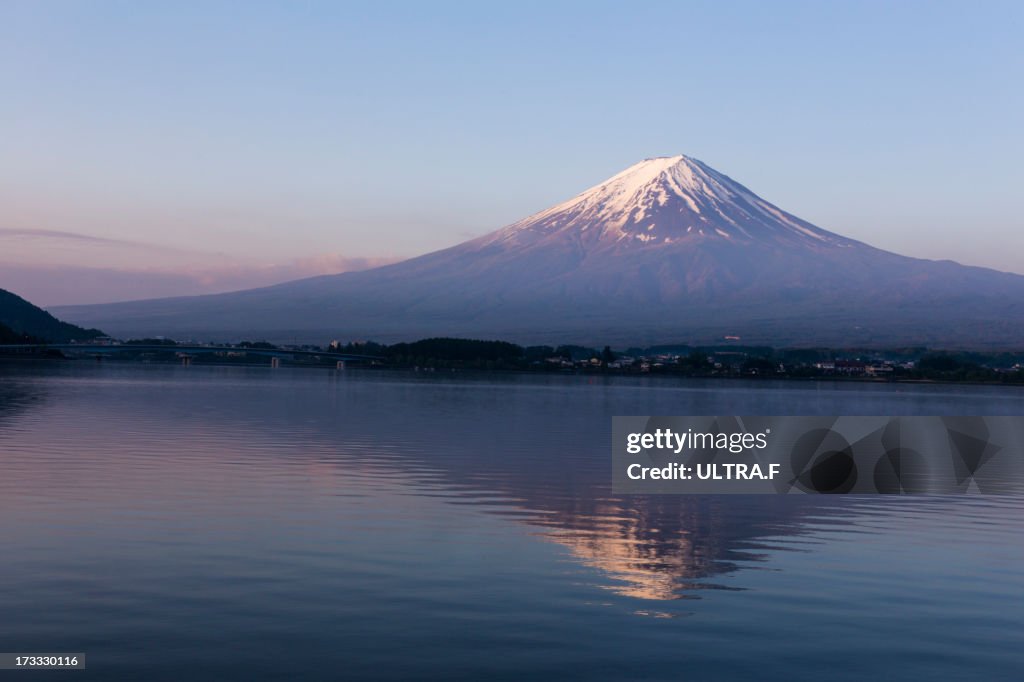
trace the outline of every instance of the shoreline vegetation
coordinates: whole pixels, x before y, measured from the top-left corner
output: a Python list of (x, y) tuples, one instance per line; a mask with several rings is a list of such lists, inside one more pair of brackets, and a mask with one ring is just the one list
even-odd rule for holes
[[(725, 337), (719, 345), (674, 344), (620, 348), (575, 345), (523, 346), (505, 341), (438, 337), (388, 345), (371, 341), (331, 342), (327, 345), (277, 345), (264, 340), (229, 343), (181, 342), (163, 337), (121, 340), (110, 338), (98, 329), (85, 329), (60, 320), (13, 293), (0, 288), (0, 357), (60, 358), (87, 357), (116, 361), (232, 365), (282, 364), (302, 367), (350, 365), (379, 369), (401, 369), (422, 372), (481, 371), (712, 378), (819, 379), (895, 382), (934, 382), (988, 384), (1024, 384), (1024, 349), (1016, 352), (940, 350), (921, 347), (881, 348), (778, 348), (762, 345), (741, 345), (739, 337)], [(58, 349), (46, 344), (64, 344)]]
[[(228, 365), (260, 365), (268, 363), (268, 356), (277, 358), (276, 365), (303, 367), (335, 367), (339, 355), (368, 356), (374, 359), (346, 360), (346, 366), (374, 369), (394, 369), (428, 372), (482, 371), (630, 376), (667, 376), (705, 378), (791, 379), (918, 383), (962, 383), (1000, 385), (1024, 385), (1024, 352), (943, 351), (919, 347), (887, 349), (780, 348), (731, 344), (710, 346), (666, 345), (617, 349), (573, 345), (551, 346), (521, 346), (508, 342), (450, 338), (432, 338), (388, 345), (372, 342), (333, 342), (326, 346), (273, 344), (265, 341), (244, 341), (233, 344), (182, 343), (164, 338), (117, 340), (102, 338), (79, 350), (65, 347), (60, 350), (42, 347), (28, 351), (0, 350), (0, 357), (62, 358), (93, 357), (115, 361)], [(289, 356), (289, 352), (302, 351), (302, 355)]]

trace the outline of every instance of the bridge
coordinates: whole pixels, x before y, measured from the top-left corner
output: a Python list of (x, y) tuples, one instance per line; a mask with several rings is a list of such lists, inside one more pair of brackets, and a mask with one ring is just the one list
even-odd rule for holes
[(385, 359), (381, 356), (364, 355), (324, 351), (238, 346), (229, 346), (149, 344), (99, 344), (77, 343), (52, 343), (48, 344), (0, 344), (0, 355), (6, 351), (21, 352), (44, 352), (48, 350), (54, 350), (88, 354), (98, 357), (120, 352), (157, 352), (174, 353), (181, 357), (184, 364), (190, 364), (191, 356), (199, 354), (240, 354), (270, 357), (272, 366), (278, 366), (281, 358), (301, 356), (325, 358), (336, 361), (339, 369), (348, 361), (367, 362)]

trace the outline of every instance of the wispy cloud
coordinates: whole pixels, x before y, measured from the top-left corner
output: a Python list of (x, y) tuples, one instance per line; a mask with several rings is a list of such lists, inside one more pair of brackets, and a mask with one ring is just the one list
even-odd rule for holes
[(31, 239), (38, 238), (49, 238), (78, 240), (90, 242), (109, 243), (124, 243), (119, 240), (115, 240), (76, 233), (53, 230), (31, 229), (18, 229), (0, 228), (0, 237), (18, 237)]
[(121, 238), (115, 238), (62, 230), (0, 227), (0, 258), (9, 263), (44, 266), (53, 265), (119, 269), (124, 266), (133, 268), (202, 266), (211, 267), (225, 264), (231, 260), (224, 255), (192, 249)]
[(389, 257), (356, 257), (330, 253), (272, 263), (244, 262), (220, 254), (57, 230), (0, 228), (0, 288), (11, 290), (40, 305), (62, 305), (216, 293), (265, 286), (301, 278), (362, 270), (402, 260)]
[(135, 248), (158, 251), (181, 252), (188, 250), (167, 246), (137, 241), (104, 237), (80, 233), (59, 230), (4, 228), (0, 227), (0, 240), (7, 239), (19, 239), (25, 241), (69, 241), (93, 244)]
[(46, 306), (97, 303), (167, 297), (209, 294), (266, 286), (302, 278), (363, 270), (402, 260), (395, 258), (346, 257), (334, 254), (297, 260), (277, 265), (234, 265), (217, 268), (196, 268), (174, 269), (148, 268), (142, 269), (6, 263), (0, 262), (0, 288), (12, 291), (39, 305)]

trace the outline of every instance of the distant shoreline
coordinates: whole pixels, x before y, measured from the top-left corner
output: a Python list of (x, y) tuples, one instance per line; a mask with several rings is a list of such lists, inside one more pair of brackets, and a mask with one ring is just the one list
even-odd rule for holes
[[(572, 369), (478, 368), (456, 367), (442, 368), (384, 365), (353, 364), (341, 370), (323, 363), (301, 362), (285, 362), (274, 368), (267, 362), (211, 360), (193, 363), (195, 367), (233, 367), (277, 369), (300, 369), (366, 373), (409, 374), (426, 377), (431, 376), (442, 377), (457, 375), (574, 376), (596, 378), (625, 378), (662, 380), (667, 379), (688, 379), (692, 380), (769, 382), (774, 381), (816, 383), (893, 385), (956, 385), (1024, 388), (1024, 380), (1010, 381), (940, 378), (848, 376), (829, 374), (798, 376), (783, 374), (766, 375), (750, 374), (687, 374), (676, 372), (643, 372), (597, 369)], [(95, 358), (59, 356), (0, 354), (0, 363), (49, 363), (61, 362), (93, 365), (97, 364)], [(148, 359), (105, 357), (98, 363), (119, 365), (146, 365), (166, 367), (181, 366), (180, 362), (168, 359)]]

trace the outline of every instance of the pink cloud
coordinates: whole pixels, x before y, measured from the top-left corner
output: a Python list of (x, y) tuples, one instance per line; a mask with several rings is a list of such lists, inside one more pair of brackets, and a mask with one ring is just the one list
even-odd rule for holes
[(0, 263), (0, 288), (7, 289), (41, 306), (94, 303), (216, 293), (265, 286), (307, 277), (368, 269), (400, 260), (396, 258), (347, 257), (333, 254), (298, 260), (279, 265), (227, 265), (222, 267), (171, 269), (149, 268), (141, 269)]
[(220, 254), (57, 230), (0, 228), (0, 287), (14, 292), (39, 305), (44, 306), (108, 302), (217, 293), (265, 286), (302, 278), (368, 269), (402, 260), (385, 257), (353, 257), (340, 254), (321, 254), (273, 264), (246, 262)]

